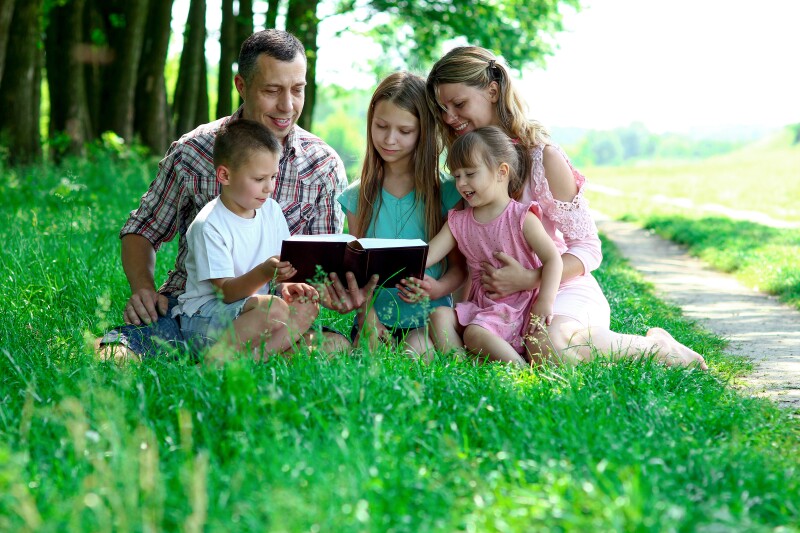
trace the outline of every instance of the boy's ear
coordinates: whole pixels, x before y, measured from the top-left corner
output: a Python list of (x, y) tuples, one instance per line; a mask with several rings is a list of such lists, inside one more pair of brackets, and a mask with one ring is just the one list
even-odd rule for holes
[(216, 178), (219, 183), (223, 185), (229, 185), (230, 181), (230, 175), (228, 167), (221, 165), (216, 168)]
[(499, 85), (496, 81), (492, 81), (487, 88), (490, 102), (496, 104), (499, 99), (500, 89)]

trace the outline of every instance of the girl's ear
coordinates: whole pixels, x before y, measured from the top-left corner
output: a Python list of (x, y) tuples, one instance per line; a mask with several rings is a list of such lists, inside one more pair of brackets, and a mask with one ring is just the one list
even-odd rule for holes
[(498, 181), (504, 181), (509, 178), (510, 166), (504, 162), (499, 165), (497, 172)]
[(216, 178), (219, 183), (225, 185), (230, 185), (230, 175), (229, 170), (225, 165), (221, 165), (216, 168)]
[(496, 104), (499, 99), (500, 89), (499, 85), (496, 81), (492, 81), (487, 88), (490, 102)]

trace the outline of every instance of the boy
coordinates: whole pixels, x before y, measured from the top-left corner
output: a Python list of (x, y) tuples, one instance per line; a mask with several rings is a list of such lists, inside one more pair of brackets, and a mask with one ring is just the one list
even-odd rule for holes
[(221, 194), (202, 208), (187, 230), (186, 290), (178, 299), (179, 303), (172, 315), (178, 317), (184, 337), (197, 340), (202, 347), (217, 343), (211, 353), (211, 358), (251, 343), (256, 358), (260, 347), (266, 353), (281, 353), (290, 349), (312, 324), (318, 313), (318, 293), (313, 287), (302, 283), (285, 283), (281, 289), (283, 299), (269, 294), (269, 285), (291, 277), (297, 271), (287, 262), (281, 262), (278, 257), (283, 239), (290, 237), (289, 228), (279, 205), (270, 196), (274, 190), (281, 147), (273, 133), (263, 125), (254, 121), (241, 119), (230, 122), (219, 131), (214, 142), (213, 157), (217, 180), (221, 185)]

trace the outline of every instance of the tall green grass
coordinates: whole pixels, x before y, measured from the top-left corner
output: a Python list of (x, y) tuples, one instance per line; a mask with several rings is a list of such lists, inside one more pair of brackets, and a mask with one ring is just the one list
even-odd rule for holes
[[(86, 342), (119, 319), (128, 289), (119, 265), (117, 231), (155, 171), (151, 162), (100, 153), (91, 161), (69, 161), (62, 168), (2, 169), (0, 219), (4, 248), (0, 268), (0, 531), (218, 530), (345, 531), (756, 530), (793, 529), (800, 519), (797, 421), (765, 400), (743, 396), (733, 388), (747, 364), (719, 354), (724, 342), (682, 320), (678, 310), (660, 302), (608, 245), (607, 262), (598, 277), (612, 297), (615, 328), (640, 333), (659, 325), (707, 356), (712, 372), (671, 369), (650, 362), (610, 364), (602, 360), (579, 367), (525, 371), (501, 365), (478, 365), (441, 355), (430, 364), (420, 364), (387, 349), (327, 359), (309, 353), (259, 364), (244, 359), (218, 367), (197, 366), (181, 356), (124, 364), (96, 361)], [(172, 255), (159, 252), (158, 277), (164, 276)]]

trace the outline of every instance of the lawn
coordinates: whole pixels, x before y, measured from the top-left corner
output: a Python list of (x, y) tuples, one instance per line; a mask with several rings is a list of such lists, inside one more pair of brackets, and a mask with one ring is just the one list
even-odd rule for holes
[[(601, 360), (576, 368), (518, 369), (500, 365), (478, 365), (441, 355), (430, 364), (420, 364), (387, 349), (325, 359), (311, 352), (258, 364), (244, 358), (221, 367), (198, 366), (179, 353), (140, 363), (98, 362), (89, 351), (92, 338), (119, 319), (128, 289), (119, 264), (118, 229), (153, 175), (153, 164), (128, 153), (110, 154), (100, 151), (89, 160), (27, 170), (1, 169), (0, 234), (4, 244), (0, 271), (0, 531), (222, 530), (295, 531), (572, 531), (771, 530), (782, 526), (791, 532), (800, 521), (800, 427), (795, 419), (766, 400), (744, 396), (733, 388), (748, 364), (721, 354), (724, 342), (682, 319), (678, 310), (659, 301), (607, 242), (605, 267), (597, 275), (611, 299), (615, 329), (640, 333), (659, 325), (708, 357), (711, 372), (670, 369), (649, 361), (614, 364)], [(164, 277), (173, 249), (161, 252), (156, 277)]]
[[(775, 295), (800, 310), (800, 208), (797, 200), (800, 196), (800, 145), (791, 145), (786, 132), (739, 151), (699, 162), (674, 164), (652, 162), (624, 167), (601, 167), (585, 169), (592, 185), (587, 195), (592, 207), (613, 217), (633, 221), (665, 237), (688, 247), (690, 253), (704, 260), (717, 269), (735, 274), (744, 284)], [(765, 214), (777, 221), (794, 223), (796, 227), (775, 227), (759, 222), (758, 218), (735, 220), (718, 214), (718, 209), (706, 207), (710, 205)], [(688, 207), (665, 201), (662, 197), (688, 200)]]

